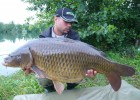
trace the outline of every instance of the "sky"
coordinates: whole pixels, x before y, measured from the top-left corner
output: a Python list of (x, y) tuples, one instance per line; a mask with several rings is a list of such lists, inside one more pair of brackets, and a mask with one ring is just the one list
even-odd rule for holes
[(25, 3), (20, 0), (0, 0), (0, 22), (7, 23), (12, 22), (12, 21), (16, 24), (22, 24), (24, 23), (26, 18), (30, 16), (34, 16), (35, 13), (31, 11), (26, 10), (26, 9), (29, 4)]

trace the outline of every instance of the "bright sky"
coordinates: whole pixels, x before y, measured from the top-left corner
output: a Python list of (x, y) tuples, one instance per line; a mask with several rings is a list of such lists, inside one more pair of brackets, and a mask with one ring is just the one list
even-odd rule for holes
[(33, 16), (34, 14), (34, 12), (28, 11), (26, 9), (28, 5), (28, 4), (23, 2), (20, 0), (0, 0), (0, 22), (7, 23), (12, 22), (12, 21), (16, 24), (23, 24), (26, 18), (30, 16)]

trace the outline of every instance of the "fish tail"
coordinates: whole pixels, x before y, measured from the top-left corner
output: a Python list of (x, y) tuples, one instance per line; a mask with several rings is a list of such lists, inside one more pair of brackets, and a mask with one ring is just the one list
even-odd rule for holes
[(114, 90), (114, 91), (118, 91), (120, 89), (121, 85), (121, 78), (117, 73), (113, 72), (110, 73), (106, 75), (106, 76), (109, 81), (110, 84)]
[(116, 67), (115, 65), (116, 69), (115, 67), (116, 71), (114, 72), (116, 72), (121, 76), (131, 76), (135, 74), (135, 69), (134, 68), (127, 65), (119, 64), (115, 63)]
[(121, 77), (119, 76), (132, 76), (135, 72), (134, 68), (131, 67), (127, 65), (120, 64), (114, 63), (115, 67), (115, 70), (114, 70), (106, 75), (107, 79), (108, 79), (110, 84), (114, 90), (114, 91), (118, 91), (120, 89), (121, 85)]

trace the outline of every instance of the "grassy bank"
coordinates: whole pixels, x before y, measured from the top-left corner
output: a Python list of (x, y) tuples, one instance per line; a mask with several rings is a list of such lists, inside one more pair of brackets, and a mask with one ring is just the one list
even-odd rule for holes
[[(0, 76), (0, 100), (12, 100), (15, 95), (28, 94), (35, 94), (44, 92), (43, 88), (39, 86), (35, 78), (34, 74), (31, 74), (27, 76), (24, 75), (23, 71), (19, 71), (19, 72), (11, 76), (6, 77), (4, 76)], [(129, 83), (136, 87), (136, 88), (140, 89), (140, 56), (139, 54), (134, 56), (133, 58), (125, 57), (123, 55), (123, 57), (117, 53), (115, 53), (109, 52), (108, 54), (111, 59), (120, 63), (127, 64), (133, 66), (136, 70), (136, 74), (134, 76), (127, 78), (122, 78), (125, 80)], [(108, 84), (104, 76), (99, 74), (93, 79), (95, 80), (86, 78), (85, 81), (80, 84), (77, 88), (89, 87), (94, 86), (103, 86), (107, 84)]]

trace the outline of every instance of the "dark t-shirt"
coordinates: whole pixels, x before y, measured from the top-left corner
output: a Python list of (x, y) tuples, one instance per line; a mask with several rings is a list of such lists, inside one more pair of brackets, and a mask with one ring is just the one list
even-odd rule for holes
[[(70, 30), (67, 34), (65, 34), (66, 39), (67, 38), (69, 38), (75, 40), (80, 40), (80, 38), (78, 34), (78, 33), (71, 29)], [(52, 27), (49, 28), (39, 35), (40, 38), (51, 37), (52, 37)]]

